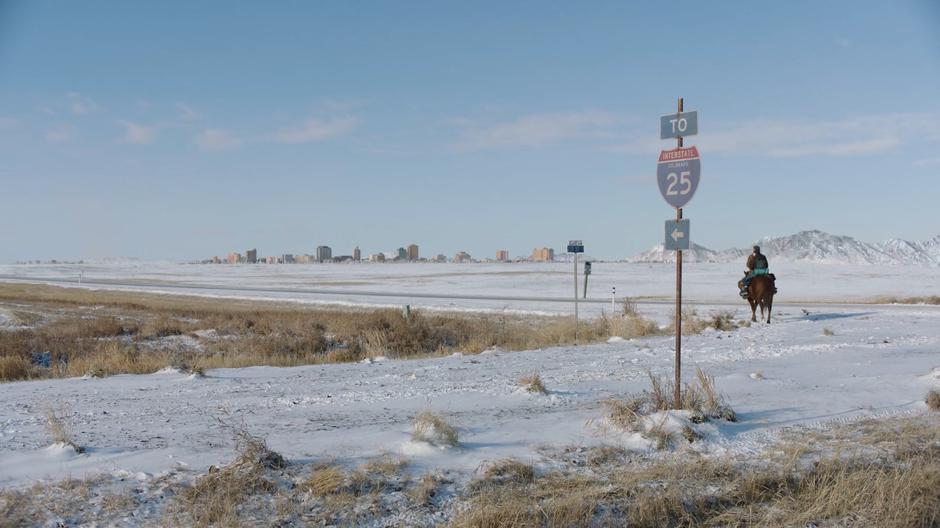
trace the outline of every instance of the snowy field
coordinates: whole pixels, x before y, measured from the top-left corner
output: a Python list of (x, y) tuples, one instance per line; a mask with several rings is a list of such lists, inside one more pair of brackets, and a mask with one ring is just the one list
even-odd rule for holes
[[(638, 393), (649, 387), (647, 373), (671, 376), (674, 338), (668, 336), (518, 352), (490, 350), (478, 355), (281, 368), (210, 369), (204, 379), (169, 370), (149, 374), (0, 383), (0, 488), (21, 488), (37, 482), (107, 474), (156, 496), (169, 478), (199, 474), (233, 459), (232, 433), (219, 419), (266, 438), (270, 447), (292, 461), (332, 460), (350, 468), (382, 453), (405, 457), (410, 472), (445, 471), (457, 482), (467, 482), (485, 463), (512, 456), (541, 468), (554, 464), (548, 451), (607, 444), (655, 454), (651, 443), (634, 435), (601, 429), (604, 399)], [(740, 420), (735, 423), (719, 421), (698, 426), (703, 438), (689, 447), (711, 458), (758, 457), (790, 431), (830, 427), (871, 416), (901, 416), (925, 412), (924, 394), (940, 384), (940, 306), (865, 304), (878, 296), (937, 295), (916, 289), (917, 284), (939, 284), (937, 268), (777, 266), (781, 292), (774, 322), (730, 331), (711, 330), (684, 338), (684, 378), (690, 382), (697, 366), (712, 374)], [(567, 313), (569, 305), (543, 302), (383, 298), (224, 290), (246, 286), (264, 289), (328, 288), (414, 293), (564, 296), (571, 285), (570, 265), (446, 265), (208, 266), (166, 264), (91, 266), (5, 266), (0, 274), (39, 282), (74, 278), (81, 269), (86, 287), (188, 293), (187, 285), (210, 286), (196, 294), (316, 302), (391, 305), (401, 302), (441, 309), (508, 310)], [(640, 307), (662, 320), (670, 307), (673, 266), (598, 263), (591, 278), (594, 293), (616, 285), (618, 294), (663, 302)], [(687, 267), (686, 292), (706, 315), (711, 310), (732, 310), (737, 320), (750, 316), (734, 289), (737, 266), (696, 264)], [(411, 440), (411, 418), (428, 409), (442, 416), (459, 430), (459, 447), (442, 448)], [(50, 446), (44, 410), (62, 405), (76, 442), (86, 448), (84, 454)], [(549, 391), (545, 396), (519, 389), (519, 377), (538, 371)], [(124, 283), (89, 285), (91, 281)]]
[[(573, 265), (569, 263), (453, 264), (412, 263), (297, 265), (196, 265), (131, 261), (122, 263), (77, 265), (0, 265), (0, 280), (16, 279), (77, 285), (81, 274), (84, 287), (179, 293), (209, 296), (273, 299), (339, 305), (401, 306), (407, 304), (417, 307), (457, 311), (475, 310), (572, 314), (571, 302), (550, 302), (543, 299), (573, 297)], [(940, 268), (921, 266), (882, 266), (782, 263), (771, 266), (778, 279), (777, 306), (816, 303), (866, 303), (883, 296), (907, 297), (939, 294)], [(614, 287), (618, 299), (625, 297), (660, 306), (646, 309), (653, 315), (666, 315), (675, 291), (675, 269), (673, 264), (644, 264), (595, 262), (588, 286), (588, 298), (608, 302)], [(736, 282), (741, 276), (744, 264), (687, 263), (684, 268), (684, 298), (689, 304), (738, 306), (742, 302), (737, 295)], [(592, 317), (611, 309), (609, 302), (581, 304), (581, 313)], [(527, 297), (539, 300), (451, 299), (447, 296)], [(929, 291), (923, 291), (923, 284), (936, 285)], [(408, 297), (433, 294), (442, 298)], [(583, 289), (583, 274), (578, 287)], [(320, 293), (305, 293), (315, 288)]]
[[(633, 440), (604, 435), (590, 424), (601, 416), (600, 400), (643, 390), (648, 384), (646, 369), (668, 376), (672, 363), (672, 337), (663, 337), (521, 352), (489, 351), (482, 355), (288, 368), (258, 368), (211, 370), (206, 378), (192, 378), (175, 372), (0, 384), (0, 485), (25, 485), (37, 479), (75, 477), (100, 472), (136, 476), (143, 481), (180, 468), (202, 470), (231, 458), (231, 435), (214, 418), (243, 422), (249, 430), (266, 436), (271, 447), (293, 460), (332, 457), (349, 464), (385, 452), (403, 454), (418, 468), (445, 468), (469, 474), (484, 461), (510, 456), (538, 462), (540, 447), (618, 443), (645, 450)], [(714, 455), (756, 453), (776, 439), (781, 430), (794, 426), (820, 426), (871, 415), (919, 412), (924, 409), (923, 396), (930, 387), (940, 387), (940, 308), (924, 306), (887, 309), (875, 307), (851, 310), (782, 310), (776, 324), (754, 326), (730, 332), (713, 331), (685, 338), (685, 372), (690, 377), (697, 366), (713, 373), (741, 420), (719, 425), (695, 448)], [(410, 419), (425, 408), (440, 413), (460, 429), (461, 447), (443, 450), (409, 441)], [(67, 403), (76, 441), (89, 448), (83, 455), (49, 450), (42, 409), (58, 403)], [(550, 393), (544, 396), (519, 391), (518, 377), (539, 370)]]

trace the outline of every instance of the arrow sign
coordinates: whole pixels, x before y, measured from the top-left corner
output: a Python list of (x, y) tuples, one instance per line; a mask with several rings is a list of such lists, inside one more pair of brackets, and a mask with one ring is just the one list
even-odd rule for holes
[(699, 154), (695, 146), (688, 148), (679, 148), (671, 150), (662, 150), (657, 167), (657, 177), (659, 188), (664, 199), (672, 206), (678, 209), (684, 207), (691, 199), (697, 189), (700, 179), (701, 170)]
[(691, 245), (689, 233), (690, 233), (690, 219), (684, 219), (682, 220), (667, 220), (665, 223), (665, 236), (664, 249), (668, 251), (681, 250), (689, 250)]

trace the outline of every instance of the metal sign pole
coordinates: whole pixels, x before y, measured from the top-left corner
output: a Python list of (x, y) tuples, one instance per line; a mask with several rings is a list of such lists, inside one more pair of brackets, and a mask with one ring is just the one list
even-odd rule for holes
[[(676, 277), (675, 328), (676, 332), (675, 339), (675, 386), (674, 391), (675, 407), (678, 411), (681, 407), (681, 332), (682, 289), (682, 249), (676, 249)], [(683, 112), (683, 98), (679, 97), (677, 106), (679, 115)], [(683, 148), (683, 136), (677, 137), (677, 148)], [(677, 221), (681, 221), (683, 216), (682, 208), (677, 208)]]
[(578, 290), (578, 253), (574, 253), (574, 308), (575, 312), (576, 334), (576, 345), (579, 344), (579, 335)]

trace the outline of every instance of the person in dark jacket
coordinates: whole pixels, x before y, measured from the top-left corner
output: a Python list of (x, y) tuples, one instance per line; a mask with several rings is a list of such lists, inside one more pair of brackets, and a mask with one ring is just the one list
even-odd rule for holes
[(740, 294), (743, 298), (747, 298), (747, 290), (751, 280), (756, 276), (769, 274), (769, 265), (767, 257), (761, 253), (759, 246), (755, 245), (752, 253), (748, 258), (746, 263), (747, 271), (747, 275), (740, 284), (741, 288)]

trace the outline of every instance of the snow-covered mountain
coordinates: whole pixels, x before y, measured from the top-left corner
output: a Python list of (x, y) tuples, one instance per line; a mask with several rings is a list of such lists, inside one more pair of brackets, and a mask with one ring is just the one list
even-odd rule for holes
[[(683, 262), (726, 262), (728, 257), (719, 252), (704, 247), (692, 242), (692, 249), (683, 252)], [(634, 262), (675, 262), (675, 251), (664, 251), (664, 245), (660, 244), (647, 251), (635, 256), (630, 260)]]
[[(877, 243), (867, 243), (848, 236), (834, 235), (817, 230), (812, 230), (781, 237), (764, 237), (756, 242), (773, 261), (825, 263), (832, 264), (908, 265), (940, 265), (940, 236), (921, 242), (892, 239)], [(750, 253), (750, 248), (717, 251), (693, 244), (693, 250), (684, 253), (684, 262), (731, 262), (740, 260)], [(675, 262), (674, 251), (665, 252), (661, 244), (628, 260), (634, 262)]]

